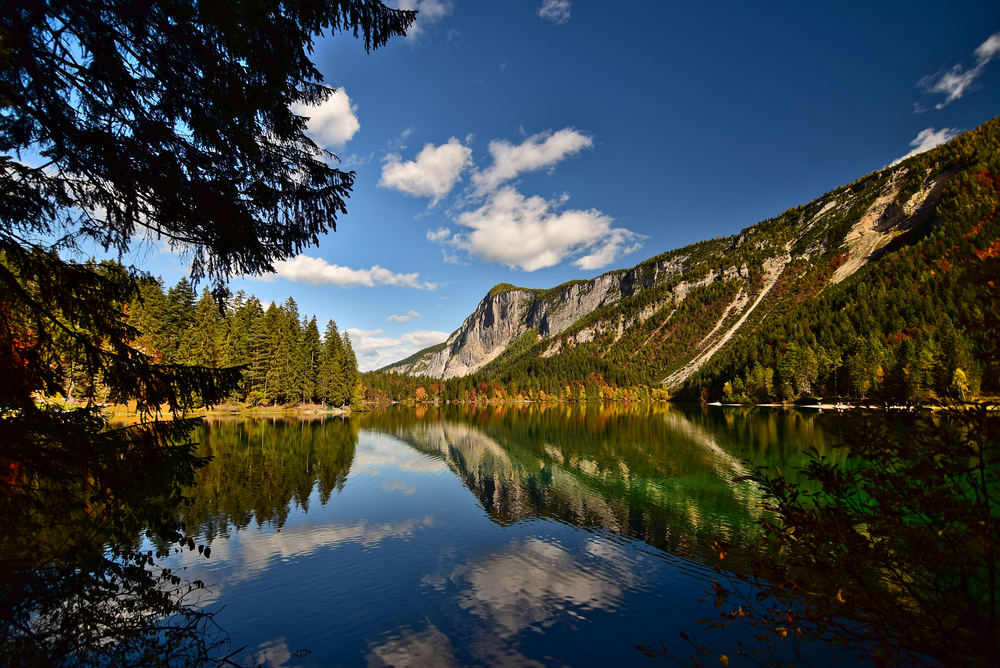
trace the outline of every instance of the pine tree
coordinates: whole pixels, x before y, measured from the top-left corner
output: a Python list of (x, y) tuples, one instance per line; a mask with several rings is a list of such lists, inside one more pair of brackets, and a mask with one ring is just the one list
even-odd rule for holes
[(226, 321), (226, 331), (223, 349), (224, 365), (228, 367), (244, 367), (239, 388), (235, 392), (235, 398), (240, 401), (246, 401), (255, 384), (254, 367), (253, 363), (256, 358), (256, 349), (253, 345), (253, 336), (258, 321), (262, 319), (264, 314), (261, 303), (255, 296), (245, 299), (241, 290), (233, 300), (232, 311)]
[(192, 326), (184, 339), (188, 348), (187, 357), (187, 363), (205, 367), (214, 368), (220, 367), (223, 359), (222, 351), (224, 320), (218, 304), (206, 288), (196, 306)]
[(186, 277), (182, 277), (175, 286), (169, 289), (164, 307), (161, 334), (162, 350), (165, 360), (172, 363), (187, 363), (187, 357), (189, 350), (187, 339), (188, 333), (194, 323), (196, 294), (191, 283)]
[(341, 334), (343, 349), (343, 372), (345, 392), (345, 399), (350, 400), (355, 387), (358, 383), (358, 369), (356, 357), (349, 336), (346, 331)]
[(164, 320), (166, 304), (166, 296), (163, 291), (162, 279), (149, 279), (139, 283), (137, 297), (129, 303), (129, 323), (139, 331), (139, 335), (135, 341), (135, 347), (139, 350), (158, 361), (162, 359), (162, 328)]
[(314, 315), (311, 320), (303, 326), (301, 340), (299, 348), (300, 382), (301, 401), (309, 403), (318, 401), (320, 359), (322, 347), (316, 319)]
[(329, 405), (338, 406), (345, 404), (348, 399), (346, 380), (344, 372), (344, 353), (342, 341), (335, 322), (331, 319), (327, 325), (324, 336), (318, 380), (319, 386), (319, 393), (321, 401)]
[(289, 297), (283, 306), (277, 308), (276, 315), (270, 331), (268, 362), (268, 382), (274, 401), (284, 403), (297, 400), (301, 386), (298, 370), (297, 358), (299, 351), (300, 325), (297, 305), (293, 298)]

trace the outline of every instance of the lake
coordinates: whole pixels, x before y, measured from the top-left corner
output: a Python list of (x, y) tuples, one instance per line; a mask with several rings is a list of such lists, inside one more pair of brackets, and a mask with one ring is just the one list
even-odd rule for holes
[[(200, 579), (210, 586), (200, 603), (209, 609), (223, 608), (215, 619), (231, 636), (234, 647), (248, 646), (237, 660), (277, 668), (320, 666), (558, 666), (664, 665), (638, 652), (634, 646), (666, 644), (673, 653), (687, 657), (692, 648), (678, 638), (678, 630), (698, 631), (695, 619), (717, 615), (711, 603), (699, 603), (714, 574), (713, 540), (745, 545), (754, 537), (760, 498), (753, 485), (731, 480), (747, 471), (742, 460), (779, 467), (787, 474), (808, 461), (803, 451), (811, 445), (833, 460), (844, 455), (833, 448), (841, 427), (837, 415), (797, 409), (729, 408), (667, 405), (553, 405), (395, 408), (347, 418), (251, 420), (209, 419), (197, 435), (200, 453), (214, 458), (201, 472), (181, 519), (212, 549), (210, 559), (188, 550), (163, 560), (189, 580)], [(700, 640), (726, 638), (699, 631)]]

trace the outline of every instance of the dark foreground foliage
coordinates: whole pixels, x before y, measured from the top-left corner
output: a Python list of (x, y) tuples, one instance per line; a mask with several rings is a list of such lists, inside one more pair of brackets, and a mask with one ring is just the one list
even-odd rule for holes
[[(820, 642), (852, 656), (870, 659), (876, 666), (993, 666), (1000, 653), (1000, 625), (998, 621), (998, 573), (1000, 569), (1000, 415), (986, 405), (956, 406), (936, 416), (895, 413), (873, 416), (844, 439), (848, 465), (837, 466), (817, 454), (803, 470), (807, 484), (791, 484), (781, 472), (759, 468), (745, 478), (763, 490), (770, 515), (761, 520), (760, 548), (748, 558), (752, 565), (746, 572), (726, 574), (712, 586), (720, 618), (700, 621), (708, 628), (752, 628), (756, 642), (739, 642), (732, 653), (762, 662), (807, 664), (805, 641)], [(697, 646), (687, 665), (706, 666), (711, 654), (728, 665), (729, 655)], [(652, 656), (665, 655), (665, 648), (639, 648)], [(717, 556), (724, 559), (731, 547), (717, 543)]]
[[(196, 546), (170, 518), (201, 461), (193, 455), (187, 408), (220, 403), (238, 388), (243, 370), (160, 358), (143, 348), (127, 315), (127, 305), (141, 303), (149, 276), (138, 267), (84, 260), (96, 246), (123, 260), (144, 243), (162, 243), (187, 256), (193, 281), (208, 280), (217, 305), (224, 301), (230, 276), (263, 273), (333, 230), (354, 182), (354, 172), (341, 172), (305, 134), (306, 120), (290, 107), (320, 103), (333, 94), (309, 58), (315, 37), (327, 32), (359, 35), (367, 51), (406, 31), (416, 13), (388, 8), (377, 0), (217, 1), (11, 0), (0, 13), (0, 662), (4, 665), (212, 665), (228, 661), (222, 637), (212, 637), (211, 616), (188, 606), (200, 583), (186, 584), (154, 566), (155, 554), (139, 551), (138, 537), (147, 527), (166, 544)], [(136, 403), (141, 424), (112, 429), (97, 402)], [(73, 396), (84, 405), (72, 411), (56, 404)], [(173, 420), (159, 421), (164, 409)]]

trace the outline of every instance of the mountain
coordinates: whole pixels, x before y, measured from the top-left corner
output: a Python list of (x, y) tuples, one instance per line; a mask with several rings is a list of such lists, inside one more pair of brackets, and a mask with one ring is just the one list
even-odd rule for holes
[(576, 280), (545, 290), (499, 284), (492, 289), (447, 341), (382, 369), (386, 372), (449, 379), (475, 374), (502, 382), (559, 368), (566, 383), (608, 373), (664, 387), (679, 396), (737, 400), (788, 399), (810, 394), (921, 396), (1000, 390), (995, 335), (998, 323), (995, 277), (999, 278), (1000, 117), (937, 148), (871, 174), (731, 236), (701, 242), (653, 257), (630, 269), (611, 271), (589, 280)]

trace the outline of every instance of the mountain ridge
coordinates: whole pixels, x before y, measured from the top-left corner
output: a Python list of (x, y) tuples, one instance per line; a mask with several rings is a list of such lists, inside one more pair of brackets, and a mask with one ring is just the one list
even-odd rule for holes
[[(971, 166), (995, 162), (998, 142), (998, 118), (937, 148), (867, 175), (729, 237), (711, 239), (659, 254), (627, 269), (615, 269), (588, 280), (577, 279), (548, 289), (521, 288), (508, 284), (495, 285), (447, 341), (380, 370), (448, 380), (476, 373), (496, 372), (525, 357), (551, 358), (572, 350), (599, 357), (622, 367), (640, 369), (649, 381), (677, 391), (736, 340), (740, 340), (844, 284), (860, 270), (887, 254), (910, 246), (950, 221), (939, 218), (938, 209), (949, 185), (960, 172), (965, 180)], [(996, 201), (988, 200), (985, 209), (988, 216), (996, 209)]]

